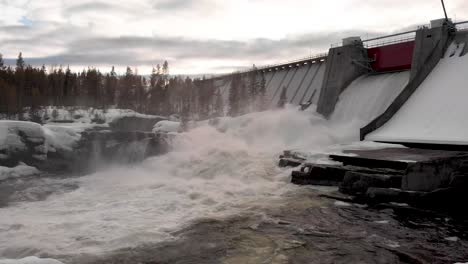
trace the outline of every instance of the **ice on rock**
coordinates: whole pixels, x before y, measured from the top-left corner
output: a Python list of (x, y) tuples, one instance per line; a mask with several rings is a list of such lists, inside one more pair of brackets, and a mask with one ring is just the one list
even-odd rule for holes
[(159, 121), (159, 122), (155, 124), (152, 131), (155, 133), (165, 133), (178, 132), (180, 128), (180, 122), (163, 120), (164, 121)]

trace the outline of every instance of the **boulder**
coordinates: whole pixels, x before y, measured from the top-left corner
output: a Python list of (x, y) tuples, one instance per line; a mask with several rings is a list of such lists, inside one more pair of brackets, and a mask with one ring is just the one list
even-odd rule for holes
[(117, 131), (136, 131), (151, 132), (155, 124), (163, 120), (167, 120), (165, 117), (149, 115), (137, 114), (132, 115), (124, 115), (116, 117), (111, 121), (109, 122), (109, 126), (112, 130)]
[(369, 187), (390, 188), (401, 188), (402, 175), (377, 174), (373, 174), (356, 171), (348, 171), (345, 175), (343, 181), (340, 186), (340, 191), (344, 193), (351, 194), (355, 194), (362, 195), (366, 193)]
[(24, 121), (2, 121), (0, 123), (0, 166), (13, 167), (22, 162), (32, 166), (45, 160), (47, 153), (46, 137), (42, 126), (36, 123)]

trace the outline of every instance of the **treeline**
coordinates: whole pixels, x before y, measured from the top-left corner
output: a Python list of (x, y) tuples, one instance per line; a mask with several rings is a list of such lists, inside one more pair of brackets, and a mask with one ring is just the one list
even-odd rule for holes
[(88, 68), (79, 73), (73, 72), (68, 68), (57, 67), (47, 70), (45, 66), (36, 68), (26, 64), (20, 52), (15, 67), (6, 66), (0, 53), (0, 113), (16, 116), (27, 108), (32, 112), (43, 106), (67, 106), (90, 107), (105, 109), (112, 108), (132, 109), (141, 113), (161, 115), (179, 114), (185, 119), (193, 119), (197, 120), (226, 115), (235, 116), (253, 111), (264, 110), (269, 107), (266, 98), (265, 77), (254, 68), (247, 76), (236, 73), (232, 75), (228, 101), (229, 105), (225, 107), (221, 92), (214, 84), (214, 80), (202, 78), (193, 79), (189, 78), (173, 77), (169, 76), (169, 65), (167, 61), (153, 69), (150, 76), (144, 77), (128, 66), (124, 75), (118, 75), (113, 67), (109, 73), (101, 73), (97, 68)]

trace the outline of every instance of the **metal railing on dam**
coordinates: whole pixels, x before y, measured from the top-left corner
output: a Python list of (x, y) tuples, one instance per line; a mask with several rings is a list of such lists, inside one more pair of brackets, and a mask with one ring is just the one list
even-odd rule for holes
[[(416, 36), (416, 30), (422, 28), (428, 28), (431, 26), (429, 25), (420, 25), (417, 29), (383, 36), (362, 40), (363, 45), (366, 49), (401, 43), (407, 42), (414, 41)], [(273, 64), (269, 64), (257, 67), (255, 69), (260, 72), (265, 72), (281, 70), (297, 66), (306, 65), (309, 63), (323, 62), (327, 59), (328, 53), (324, 52), (318, 54)], [(252, 71), (254, 69), (252, 67), (241, 70), (235, 71), (231, 73), (222, 74), (207, 79), (216, 80), (222, 79), (232, 75), (233, 74), (244, 74)], [(464, 31), (468, 30), (468, 21), (455, 22), (454, 24), (457, 30)], [(331, 48), (339, 47), (343, 45), (343, 42), (331, 44)]]
[(455, 25), (457, 29), (458, 30), (463, 31), (467, 31), (468, 29), (468, 21), (461, 21), (463, 22), (459, 22), (455, 23)]
[[(285, 69), (290, 68), (297, 66), (306, 65), (310, 63), (324, 62), (329, 54), (327, 53), (320, 53), (313, 55), (309, 56), (284, 62), (273, 64), (269, 64), (257, 67), (254, 69), (258, 72), (266, 72)], [(215, 76), (208, 79), (215, 80), (222, 79), (230, 76), (234, 74), (244, 74), (252, 71), (253, 67), (242, 70), (234, 71), (235, 72)]]

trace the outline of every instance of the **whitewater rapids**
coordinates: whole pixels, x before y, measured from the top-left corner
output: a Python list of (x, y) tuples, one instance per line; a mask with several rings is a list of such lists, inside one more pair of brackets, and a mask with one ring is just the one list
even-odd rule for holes
[(79, 186), (72, 190), (55, 193), (49, 196), (45, 200), (17, 202), (0, 210), (0, 256), (16, 259), (33, 255), (67, 255), (84, 253), (97, 254), (149, 242), (167, 241), (174, 238), (169, 232), (188, 224), (194, 219), (230, 216), (258, 208), (271, 202), (287, 191), (297, 187), (288, 184), (290, 170), (277, 168), (278, 156), (283, 150), (299, 148), (318, 151), (338, 141), (333, 132), (325, 120), (312, 112), (299, 112), (293, 108), (256, 113), (234, 118), (222, 118), (215, 124), (201, 123), (195, 128), (174, 138), (171, 151), (164, 155), (148, 159), (132, 167), (112, 167), (84, 177), (53, 180), (57, 184), (68, 185), (73, 184)]

